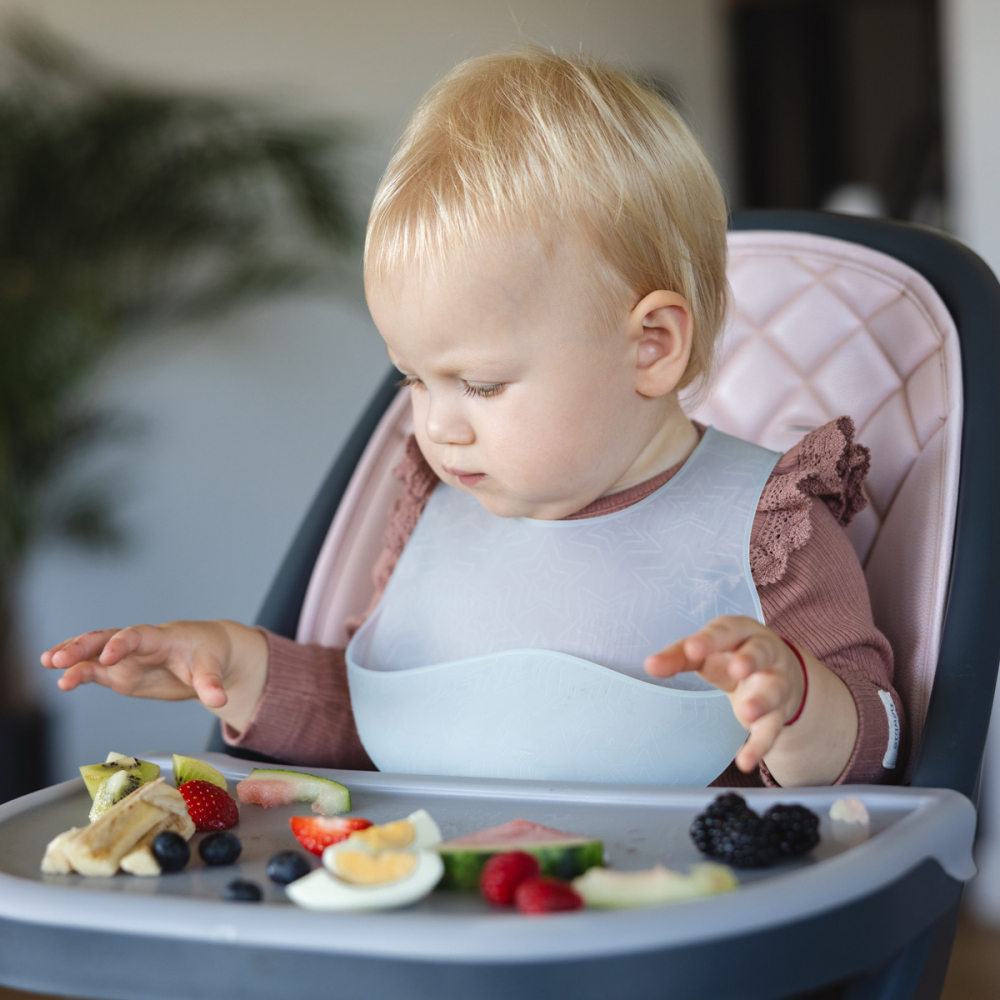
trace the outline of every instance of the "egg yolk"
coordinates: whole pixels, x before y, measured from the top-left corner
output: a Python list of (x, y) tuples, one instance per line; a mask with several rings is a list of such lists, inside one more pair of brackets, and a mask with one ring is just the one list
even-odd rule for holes
[(405, 819), (353, 832), (352, 840), (364, 842), (373, 852), (389, 850), (397, 850), (409, 846), (415, 840), (415, 831), (412, 823)]
[(400, 880), (411, 874), (417, 865), (417, 855), (411, 852), (387, 851), (374, 855), (361, 851), (341, 850), (336, 853), (334, 866), (337, 875), (344, 880), (355, 884), (370, 885), (385, 883)]

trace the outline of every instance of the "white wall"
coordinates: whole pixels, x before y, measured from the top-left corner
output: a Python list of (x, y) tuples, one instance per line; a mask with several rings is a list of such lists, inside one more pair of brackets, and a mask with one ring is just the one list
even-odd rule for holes
[[(942, 6), (944, 39), (945, 111), (948, 179), (955, 233), (982, 257), (1000, 275), (1000, 123), (997, 112), (1000, 95), (1000, 6), (995, 0), (946, 0)], [(981, 919), (1000, 926), (1000, 696), (994, 702), (993, 722), (986, 755), (981, 810), (981, 831), (977, 857), (980, 873), (970, 886), (967, 899), (973, 912)]]
[[(137, 541), (123, 557), (95, 557), (64, 549), (45, 550), (31, 565), (24, 588), (22, 624), (30, 657), (64, 637), (92, 628), (184, 617), (252, 618), (306, 505), (369, 394), (388, 366), (356, 285), (331, 300), (296, 298), (231, 316), (211, 329), (171, 331), (109, 364), (94, 389), (106, 403), (143, 419), (148, 431), (134, 450), (102, 456), (102, 469), (126, 462), (121, 491), (122, 516)], [(167, 4), (131, 0), (0, 0), (0, 17), (26, 10), (123, 70), (168, 83), (246, 90), (287, 101), (296, 108), (353, 118), (365, 129), (353, 176), (360, 204), (367, 204), (408, 112), (426, 87), (461, 59), (524, 41), (588, 52), (656, 75), (677, 87), (722, 176), (731, 175), (725, 44), (718, 0), (377, 0), (363, 5), (351, 0), (172, 0)], [(55, 778), (71, 776), (79, 764), (103, 758), (108, 750), (195, 752), (205, 744), (211, 720), (197, 704), (168, 705), (128, 700), (94, 687), (63, 695), (54, 687), (55, 677), (38, 667), (31, 676), (59, 723)]]

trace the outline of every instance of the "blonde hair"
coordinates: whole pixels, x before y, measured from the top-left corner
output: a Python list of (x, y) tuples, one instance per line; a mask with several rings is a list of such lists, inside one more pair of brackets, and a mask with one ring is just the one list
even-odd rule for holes
[(715, 342), (726, 313), (726, 206), (720, 184), (696, 139), (675, 110), (663, 98), (624, 75), (590, 60), (565, 57), (537, 47), (471, 59), (456, 67), (424, 96), (415, 112), (379, 186), (368, 223), (364, 262), (366, 286), (387, 282), (406, 265), (446, 265), (458, 255), (478, 252), (529, 227), (546, 248), (565, 233), (586, 239), (615, 276), (614, 307), (619, 309), (627, 287), (639, 299), (660, 288), (683, 294), (692, 308), (694, 324), (692, 357), (679, 388), (709, 375)]

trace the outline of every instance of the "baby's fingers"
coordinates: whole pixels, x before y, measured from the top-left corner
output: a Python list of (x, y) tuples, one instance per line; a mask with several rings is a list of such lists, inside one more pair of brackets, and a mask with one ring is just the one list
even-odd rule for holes
[(67, 669), (58, 677), (57, 686), (64, 691), (71, 691), (83, 684), (94, 683), (107, 687), (112, 687), (108, 674), (107, 668), (92, 660), (76, 663)]
[(117, 633), (118, 629), (107, 629), (85, 633), (56, 645), (41, 655), (42, 665), (48, 668), (63, 669), (68, 668), (79, 662), (97, 657), (104, 648), (109, 639)]
[(161, 628), (149, 625), (141, 625), (128, 627), (113, 634), (108, 640), (99, 656), (99, 662), (106, 666), (113, 666), (129, 656), (155, 658), (163, 652), (165, 638)]
[(759, 766), (766, 754), (770, 751), (781, 732), (785, 720), (779, 711), (773, 711), (758, 719), (750, 728), (750, 735), (734, 760), (738, 768), (745, 773), (751, 772)]
[(191, 683), (200, 701), (209, 708), (218, 708), (223, 707), (229, 699), (224, 690), (221, 666), (216, 658), (197, 649), (192, 656), (191, 673)]

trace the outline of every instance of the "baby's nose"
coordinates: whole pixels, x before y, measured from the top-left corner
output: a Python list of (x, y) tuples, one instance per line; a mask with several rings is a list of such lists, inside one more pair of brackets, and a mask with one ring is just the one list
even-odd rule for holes
[(465, 445), (473, 443), (475, 439), (474, 429), (463, 413), (460, 405), (444, 400), (440, 401), (431, 399), (428, 409), (426, 420), (427, 437), (436, 444), (460, 444)]

